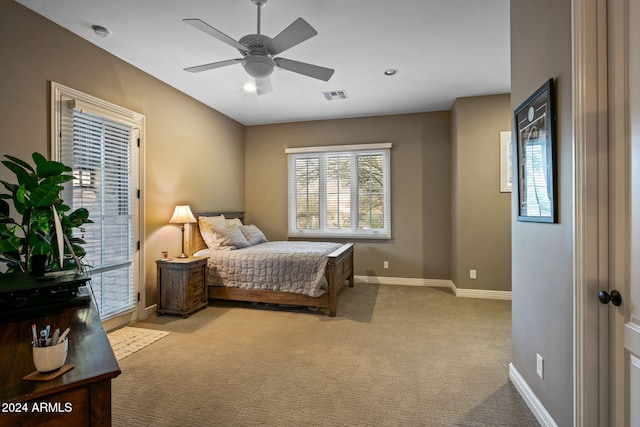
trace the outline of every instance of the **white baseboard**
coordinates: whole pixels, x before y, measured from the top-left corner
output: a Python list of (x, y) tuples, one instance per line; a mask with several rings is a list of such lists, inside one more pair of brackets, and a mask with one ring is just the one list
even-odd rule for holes
[(524, 379), (513, 365), (511, 362), (509, 365), (509, 376), (513, 384), (539, 423), (544, 427), (558, 427), (557, 423), (556, 423)]
[(354, 276), (355, 282), (390, 285), (417, 286), (448, 288), (458, 297), (489, 299), (504, 300), (511, 300), (512, 291), (479, 290), (473, 289), (463, 289), (457, 288), (451, 280), (445, 279), (428, 279), (412, 278), (390, 277), (368, 276)]
[(487, 299), (504, 300), (512, 300), (512, 291), (481, 290), (473, 289), (468, 289), (456, 288), (455, 291), (456, 296), (460, 297), (473, 298)]
[(155, 314), (157, 309), (157, 304), (154, 304), (150, 306), (145, 308), (146, 316), (147, 317), (148, 317)]
[(390, 285), (418, 286), (435, 287), (445, 287), (453, 290), (456, 288), (451, 280), (431, 279), (408, 278), (392, 277), (366, 276), (354, 276), (355, 282), (366, 283)]

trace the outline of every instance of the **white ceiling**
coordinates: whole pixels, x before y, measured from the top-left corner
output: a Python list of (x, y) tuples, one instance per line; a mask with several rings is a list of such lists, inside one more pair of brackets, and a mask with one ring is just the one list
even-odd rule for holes
[[(251, 79), (239, 64), (195, 74), (182, 71), (186, 67), (241, 57), (236, 49), (182, 22), (183, 18), (199, 18), (236, 40), (256, 32), (257, 8), (250, 0), (55, 0), (17, 0), (18, 2), (140, 69), (245, 125), (444, 110), (451, 109), (455, 98), (510, 92), (509, 0), (270, 0), (262, 10), (261, 33), (273, 37), (300, 16), (318, 31), (318, 35), (284, 52), (279, 56), (335, 69), (333, 77), (326, 82), (279, 69), (271, 76), (274, 92), (260, 96), (242, 91), (244, 83)], [(321, 91), (345, 90), (348, 96), (346, 100), (326, 101)], [(93, 24), (105, 26), (112, 34), (107, 38), (100, 38), (90, 29)], [(399, 69), (397, 76), (387, 77), (382, 73), (389, 68)]]

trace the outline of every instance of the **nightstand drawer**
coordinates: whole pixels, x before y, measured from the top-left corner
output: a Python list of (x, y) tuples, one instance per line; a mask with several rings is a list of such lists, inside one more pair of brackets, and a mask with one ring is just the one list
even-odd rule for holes
[(199, 268), (195, 268), (189, 269), (187, 274), (188, 276), (187, 280), (190, 282), (195, 281), (200, 281), (203, 279), (204, 275), (204, 268), (200, 267)]
[(202, 278), (198, 279), (200, 280), (192, 280), (188, 283), (187, 287), (187, 291), (188, 293), (197, 292), (199, 289), (201, 292), (204, 286), (204, 283)]
[(191, 293), (188, 297), (186, 305), (188, 310), (197, 306), (202, 305), (204, 300), (203, 295), (204, 293), (202, 288), (198, 288), (200, 289), (196, 292)]

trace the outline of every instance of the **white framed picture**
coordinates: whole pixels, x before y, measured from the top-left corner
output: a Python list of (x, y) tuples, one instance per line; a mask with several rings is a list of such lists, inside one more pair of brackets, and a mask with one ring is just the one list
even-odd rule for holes
[(511, 131), (502, 131), (500, 134), (500, 192), (512, 192), (512, 140)]

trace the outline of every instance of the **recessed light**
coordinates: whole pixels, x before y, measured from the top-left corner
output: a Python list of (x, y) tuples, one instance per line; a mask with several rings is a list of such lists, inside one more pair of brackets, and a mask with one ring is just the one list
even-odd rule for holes
[(396, 69), (388, 69), (384, 71), (384, 75), (387, 76), (392, 76), (397, 74), (398, 72), (398, 70)]
[(243, 88), (245, 92), (256, 92), (257, 88), (254, 82), (248, 82), (244, 84)]
[(96, 35), (100, 37), (108, 37), (110, 34), (109, 30), (102, 26), (98, 25), (92, 25), (92, 27), (91, 27)]

